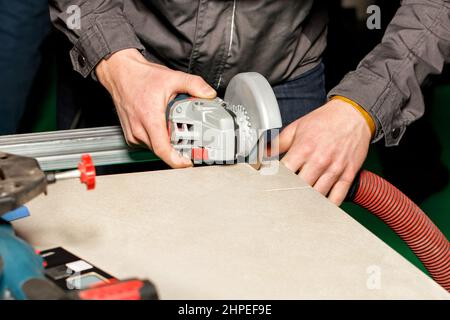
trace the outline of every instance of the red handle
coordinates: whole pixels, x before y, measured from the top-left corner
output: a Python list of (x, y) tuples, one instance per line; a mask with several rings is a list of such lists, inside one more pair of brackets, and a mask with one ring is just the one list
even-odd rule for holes
[(81, 160), (82, 161), (78, 164), (78, 168), (80, 172), (80, 182), (86, 185), (88, 190), (92, 190), (95, 189), (96, 183), (96, 172), (94, 164), (92, 158), (89, 154), (83, 154)]

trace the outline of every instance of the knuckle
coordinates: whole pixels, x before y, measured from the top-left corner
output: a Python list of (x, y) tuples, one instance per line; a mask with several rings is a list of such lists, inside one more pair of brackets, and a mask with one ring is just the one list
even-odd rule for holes
[(181, 78), (183, 82), (184, 80), (183, 72), (179, 71), (170, 70), (170, 72), (165, 72), (167, 73), (162, 74), (159, 80), (160, 82), (165, 84), (164, 88), (168, 90), (172, 90), (180, 81)]
[(314, 146), (308, 143), (309, 144), (303, 144), (305, 145), (301, 146), (300, 151), (299, 153), (303, 156), (305, 157), (309, 157), (313, 154), (314, 150)]
[(126, 136), (126, 141), (129, 146), (134, 146), (138, 144), (138, 143), (134, 136)]
[(340, 161), (335, 161), (329, 168), (328, 170), (331, 175), (335, 177), (340, 175), (344, 169), (344, 164)]
[(348, 168), (349, 174), (352, 174), (354, 176), (358, 173), (361, 167), (361, 166), (353, 164), (350, 164)]
[(155, 144), (157, 145), (153, 145), (153, 151), (156, 155), (160, 157), (164, 157), (167, 153), (165, 148), (161, 145), (159, 144)]
[(346, 185), (351, 185), (353, 183), (355, 176), (354, 174), (350, 172), (346, 172), (341, 176), (340, 181)]
[(327, 167), (330, 163), (331, 162), (330, 157), (329, 157), (326, 155), (320, 155), (315, 158), (314, 163), (316, 167), (323, 168)]
[(146, 135), (140, 132), (136, 132), (138, 133), (133, 133), (133, 139), (140, 142), (144, 142), (148, 139), (146, 139)]
[(139, 126), (135, 123), (131, 122), (130, 125), (130, 135), (129, 133), (130, 138), (135, 138), (140, 135), (140, 133), (139, 135), (140, 130)]
[(153, 151), (156, 155), (161, 156), (162, 152), (162, 149), (160, 145), (153, 145)]
[(203, 84), (204, 82), (203, 78), (201, 76), (195, 75), (193, 76), (192, 77), (192, 81), (197, 82), (195, 83)]
[(134, 141), (133, 143), (137, 144), (142, 143), (146, 143), (148, 139), (147, 136), (148, 138), (146, 131), (141, 125), (134, 121), (130, 123), (130, 131), (129, 138)]
[(176, 76), (182, 79), (182, 80), (185, 85), (187, 85), (197, 76), (190, 75), (192, 74), (185, 73), (181, 71), (177, 71)]

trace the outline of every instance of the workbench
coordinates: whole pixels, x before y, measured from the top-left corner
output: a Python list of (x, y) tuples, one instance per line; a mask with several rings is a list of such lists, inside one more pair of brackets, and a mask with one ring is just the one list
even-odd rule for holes
[(17, 232), (39, 249), (61, 246), (119, 278), (141, 277), (149, 279), (155, 283), (162, 299), (449, 299), (450, 295), (426, 275), (345, 213), (304, 183), (301, 179), (280, 165), (274, 174), (262, 173), (245, 164), (230, 166), (217, 166), (106, 176), (99, 177), (96, 190), (88, 193), (74, 181), (65, 181), (48, 188), (48, 196), (42, 196), (29, 203), (31, 217), (15, 223)]

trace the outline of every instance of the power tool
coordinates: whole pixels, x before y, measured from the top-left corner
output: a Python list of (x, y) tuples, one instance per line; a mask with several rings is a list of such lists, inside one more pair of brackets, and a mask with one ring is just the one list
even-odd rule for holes
[(35, 159), (27, 157), (9, 154), (0, 152), (0, 298), (25, 299), (35, 297), (39, 294), (42, 299), (55, 299), (63, 295), (52, 283), (47, 280), (44, 274), (43, 260), (28, 243), (16, 236), (12, 227), (9, 222), (28, 215), (28, 209), (22, 206), (40, 194), (46, 193), (48, 184), (55, 183), (61, 174), (63, 179), (70, 178), (78, 178), (92, 190), (95, 186), (95, 168), (89, 155), (84, 155), (77, 169), (60, 173), (44, 173)]
[(195, 162), (212, 163), (216, 164), (233, 163), (240, 160), (256, 165), (260, 162), (263, 150), (258, 147), (262, 141), (266, 140), (266, 134), (271, 130), (282, 128), (282, 121), (276, 97), (268, 81), (260, 73), (250, 72), (239, 74), (232, 78), (227, 88), (223, 99), (217, 98), (212, 100), (184, 97), (178, 97), (169, 109), (169, 129), (171, 145), (183, 155), (190, 158)]

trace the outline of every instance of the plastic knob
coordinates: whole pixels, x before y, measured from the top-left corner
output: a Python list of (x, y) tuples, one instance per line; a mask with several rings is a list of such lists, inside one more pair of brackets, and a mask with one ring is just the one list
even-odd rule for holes
[(91, 190), (95, 189), (96, 183), (96, 172), (94, 164), (92, 158), (89, 154), (84, 154), (86, 155), (82, 155), (81, 161), (78, 165), (78, 169), (80, 172), (80, 181), (87, 186), (87, 190)]

